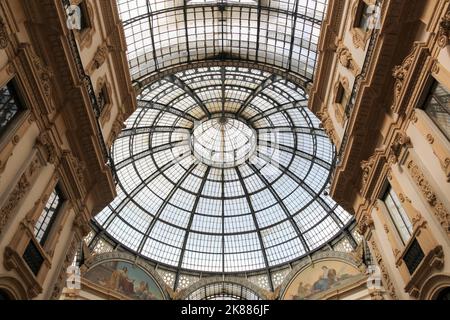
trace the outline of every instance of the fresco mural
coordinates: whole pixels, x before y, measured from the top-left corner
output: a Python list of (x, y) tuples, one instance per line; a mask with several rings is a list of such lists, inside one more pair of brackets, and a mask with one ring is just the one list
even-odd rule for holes
[(119, 261), (109, 261), (96, 266), (86, 272), (84, 276), (86, 279), (109, 289), (112, 289), (133, 299), (140, 300), (160, 300), (164, 299), (163, 295), (156, 283), (150, 276), (139, 267), (127, 262)]
[(294, 300), (313, 299), (318, 294), (330, 290), (346, 283), (350, 283), (361, 275), (360, 271), (356, 268), (348, 264), (338, 261), (321, 261), (309, 266), (298, 274), (288, 287), (284, 296), (284, 300)]

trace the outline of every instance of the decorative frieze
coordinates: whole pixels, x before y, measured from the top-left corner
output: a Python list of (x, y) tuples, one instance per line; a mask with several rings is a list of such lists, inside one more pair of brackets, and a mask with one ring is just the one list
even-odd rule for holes
[(2, 17), (0, 15), (0, 49), (6, 49), (9, 43), (9, 37), (8, 33), (7, 28)]
[(353, 57), (350, 51), (344, 44), (342, 40), (339, 40), (337, 46), (337, 51), (336, 49), (337, 56), (339, 61), (342, 66), (348, 69), (352, 72), (352, 74), (356, 76), (360, 71), (360, 69), (353, 58)]
[(372, 155), (368, 160), (365, 160), (361, 162), (362, 176), (361, 189), (365, 189), (364, 188), (369, 180), (370, 174), (375, 163), (376, 157), (376, 155)]
[(428, 203), (433, 208), (433, 212), (444, 229), (450, 235), (450, 215), (447, 209), (444, 205), (438, 198), (432, 187), (422, 172), (417, 164), (411, 159), (408, 163), (407, 167), (413, 180), (416, 184)]
[(366, 211), (361, 214), (361, 217), (358, 223), (358, 231), (361, 235), (365, 235), (366, 231), (374, 227), (374, 222), (371, 216), (370, 215), (369, 211)]
[(108, 141), (108, 145), (111, 146), (112, 144), (118, 136), (121, 131), (125, 128), (124, 119), (123, 115), (121, 114), (119, 114), (113, 124), (109, 137)]
[(87, 73), (91, 74), (96, 70), (100, 68), (106, 60), (108, 56), (110, 49), (110, 47), (105, 43), (103, 43), (103, 44), (99, 46), (94, 56), (92, 61), (89, 63)]
[(45, 161), (51, 164), (57, 165), (58, 161), (58, 154), (54, 144), (52, 141), (51, 136), (51, 132), (48, 130), (41, 132), (36, 141), (36, 145), (43, 155)]
[(338, 140), (334, 127), (332, 120), (329, 116), (327, 109), (324, 110), (317, 113), (318, 118), (321, 120), (322, 126), (325, 132), (329, 137), (335, 145), (338, 145)]
[(49, 105), (51, 109), (50, 110), (52, 113), (55, 109), (53, 103), (51, 100), (52, 89), (52, 85), (53, 73), (48, 66), (46, 66), (36, 54), (31, 50), (30, 50), (32, 62), (36, 71), (37, 75), (38, 81), (41, 87), (45, 98), (46, 98)]
[(3, 229), (13, 214), (15, 209), (20, 201), (21, 201), (28, 192), (37, 174), (38, 170), (41, 166), (39, 159), (35, 156), (25, 171), (20, 178), (14, 189), (11, 193), (5, 204), (3, 206), (0, 211), (0, 234), (2, 233)]
[(390, 145), (387, 157), (388, 159), (388, 163), (392, 165), (397, 163), (405, 147), (406, 148), (411, 148), (412, 146), (411, 139), (403, 132), (401, 131), (397, 133), (395, 138), (391, 145)]
[(402, 64), (394, 67), (392, 74), (395, 80), (394, 91), (394, 99), (393, 103), (391, 107), (392, 110), (396, 110), (396, 108), (401, 98), (402, 89), (404, 88), (406, 79), (412, 64), (413, 64), (415, 53), (414, 50), (410, 55), (406, 57)]
[(439, 26), (438, 37), (438, 42), (437, 42), (439, 47), (442, 48), (446, 47), (450, 42), (450, 11), (447, 11), (447, 12), (442, 19)]

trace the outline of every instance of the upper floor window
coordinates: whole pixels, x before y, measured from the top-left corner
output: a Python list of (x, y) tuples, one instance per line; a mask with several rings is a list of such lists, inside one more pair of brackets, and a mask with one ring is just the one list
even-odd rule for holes
[(335, 103), (337, 103), (341, 105), (341, 106), (345, 108), (346, 107), (349, 100), (349, 97), (342, 83), (339, 83), (336, 96)]
[(49, 198), (40, 216), (35, 225), (34, 230), (35, 236), (41, 245), (44, 245), (46, 241), (51, 230), (53, 224), (55, 220), (63, 202), (62, 194), (58, 186), (56, 186)]
[(89, 17), (89, 12), (87, 7), (86, 0), (84, 0), (79, 4), (81, 16), (80, 17), (80, 30), (83, 31), (92, 27), (91, 24)]
[(389, 213), (391, 219), (396, 228), (399, 235), (404, 245), (408, 242), (412, 235), (413, 231), (413, 227), (411, 222), (408, 216), (403, 208), (399, 199), (397, 195), (393, 189), (389, 185), (382, 198), (386, 206)]
[(4, 132), (10, 123), (12, 123), (17, 116), (23, 108), (19, 98), (17, 92), (14, 81), (10, 81), (8, 84), (0, 88), (0, 134)]
[(450, 140), (450, 91), (442, 85), (436, 81), (432, 87), (428, 98), (426, 102), (424, 110), (437, 126), (443, 132), (446, 137)]
[(111, 103), (110, 98), (106, 84), (104, 84), (101, 89), (98, 95), (97, 100), (100, 109), (100, 113), (101, 112)]

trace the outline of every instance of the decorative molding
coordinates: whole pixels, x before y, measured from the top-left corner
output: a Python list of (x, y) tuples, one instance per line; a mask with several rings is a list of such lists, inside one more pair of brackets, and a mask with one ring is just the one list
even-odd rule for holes
[(450, 44), (450, 10), (446, 12), (446, 14), (442, 18), (440, 23), (439, 25), (438, 38), (437, 42), (439, 47), (441, 48), (445, 48), (446, 46)]
[(125, 127), (123, 114), (118, 114), (112, 126), (108, 140), (108, 146), (112, 146), (113, 143), (120, 133)]
[(26, 293), (29, 298), (34, 297), (41, 293), (43, 289), (41, 285), (23, 260), (22, 256), (15, 250), (8, 245), (4, 250), (4, 256), (3, 254), (4, 261), (4, 265), (7, 271), (13, 269), (17, 271), (21, 277), (22, 281), (26, 284)]
[(37, 81), (42, 89), (44, 95), (49, 105), (51, 113), (55, 110), (55, 108), (51, 98), (52, 92), (52, 82), (54, 75), (50, 68), (43, 63), (39, 57), (35, 54), (33, 50), (30, 50), (32, 62), (37, 73), (38, 81)]
[(37, 147), (41, 152), (45, 161), (51, 164), (57, 165), (59, 161), (58, 153), (53, 142), (51, 138), (51, 134), (50, 130), (46, 130), (41, 132), (36, 141), (36, 145)]
[(400, 114), (404, 113), (410, 101), (417, 82), (423, 71), (423, 67), (427, 59), (430, 55), (427, 45), (423, 43), (416, 42), (413, 49), (407, 57), (403, 60), (402, 64), (394, 67), (392, 73), (395, 80), (393, 102), (390, 109), (395, 113)]
[(7, 133), (1, 138), (4, 138), (6, 142), (6, 145), (2, 146), (0, 152), (0, 178), (5, 170), (10, 158), (13, 154), (15, 148), (20, 141), (20, 138), (24, 136), (33, 121), (32, 120), (33, 118), (30, 111), (28, 109), (13, 125), (10, 129), (11, 135)]
[(435, 128), (435, 124), (423, 110), (419, 109), (414, 109), (411, 118), (412, 122), (417, 129), (422, 135), (427, 142), (431, 146), (433, 153), (438, 160), (441, 168), (448, 182), (450, 182), (450, 155), (448, 146), (446, 138), (439, 131), (439, 129)]
[(24, 285), (20, 280), (14, 277), (8, 276), (3, 276), (1, 277), (0, 278), (0, 288), (7, 291), (11, 298), (15, 300), (28, 300), (29, 298), (26, 287)]
[(434, 248), (425, 256), (420, 264), (411, 277), (410, 281), (405, 285), (405, 291), (409, 293), (412, 297), (418, 298), (421, 294), (421, 289), (426, 279), (430, 275), (430, 271), (434, 269), (439, 270), (443, 269), (444, 263), (444, 252), (442, 247), (443, 246), (439, 245)]
[(377, 154), (373, 155), (367, 160), (362, 161), (361, 164), (362, 174), (362, 178), (361, 189), (364, 189), (368, 181), (372, 170), (376, 161), (376, 155)]
[(360, 216), (360, 218), (357, 225), (358, 231), (361, 235), (365, 235), (367, 231), (373, 229), (374, 225), (374, 222), (371, 216), (369, 211), (364, 211)]
[(9, 43), (9, 37), (7, 28), (2, 17), (0, 15), (0, 49), (6, 49)]
[(447, 209), (444, 205), (438, 198), (432, 187), (422, 172), (417, 164), (411, 159), (408, 163), (407, 167), (413, 180), (416, 184), (428, 203), (433, 209), (434, 214), (448, 235), (450, 236), (450, 215)]
[(401, 157), (405, 148), (411, 148), (413, 147), (410, 139), (405, 132), (401, 131), (396, 134), (396, 135), (394, 139), (389, 148), (387, 156), (388, 162), (388, 163), (392, 165), (397, 163)]
[(105, 43), (102, 43), (98, 48), (95, 54), (94, 55), (93, 59), (89, 64), (87, 68), (87, 74), (92, 75), (94, 71), (100, 68), (107, 59), (109, 53), (112, 48)]
[(356, 22), (357, 18), (359, 18), (358, 14), (360, 10), (362, 10), (361, 6), (365, 3), (368, 5), (375, 5), (377, 0), (354, 0), (350, 12), (351, 12), (350, 31), (355, 48), (360, 48), (364, 50), (368, 41), (370, 38), (372, 30), (363, 31), (362, 29), (355, 27)]
[(20, 178), (5, 204), (3, 206), (0, 211), (0, 235), (3, 229), (6, 225), (13, 213), (18, 204), (29, 190), (33, 182), (35, 177), (38, 170), (42, 166), (39, 158), (35, 156), (30, 163)]
[(380, 252), (376, 243), (374, 239), (373, 238), (370, 242), (371, 247), (373, 252), (373, 255), (377, 264), (380, 268), (380, 269), (382, 276), (382, 280), (384, 285), (392, 299), (398, 300), (398, 297), (396, 293), (395, 287), (390, 277), (385, 264), (383, 260)]
[(352, 54), (349, 49), (345, 46), (342, 40), (338, 40), (336, 52), (339, 61), (342, 66), (348, 69), (352, 72), (352, 74), (356, 76), (360, 71), (360, 69), (353, 58)]
[(322, 121), (322, 126), (325, 132), (329, 137), (335, 145), (338, 145), (338, 139), (332, 120), (329, 115), (328, 112), (327, 107), (323, 109), (317, 113), (318, 118)]

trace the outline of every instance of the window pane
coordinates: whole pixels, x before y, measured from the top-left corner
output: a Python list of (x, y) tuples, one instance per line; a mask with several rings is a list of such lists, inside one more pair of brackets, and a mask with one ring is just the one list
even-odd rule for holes
[(12, 82), (10, 82), (5, 86), (0, 89), (0, 133), (4, 131), (8, 124), (12, 122), (16, 115), (20, 112), (21, 108), (20, 104), (17, 97), (15, 89)]
[(430, 97), (426, 106), (425, 111), (428, 115), (436, 124), (449, 140), (450, 138), (450, 91), (445, 88), (440, 84), (438, 83), (433, 89)]
[(412, 229), (413, 231), (412, 225), (409, 218), (403, 208), (397, 196), (391, 188), (386, 195), (384, 201), (388, 210), (392, 220), (404, 244), (409, 240), (412, 234)]
[(45, 242), (52, 225), (56, 217), (56, 214), (62, 202), (61, 196), (58, 188), (55, 188), (49, 198), (44, 209), (39, 218), (34, 228), (36, 239), (43, 245)]

